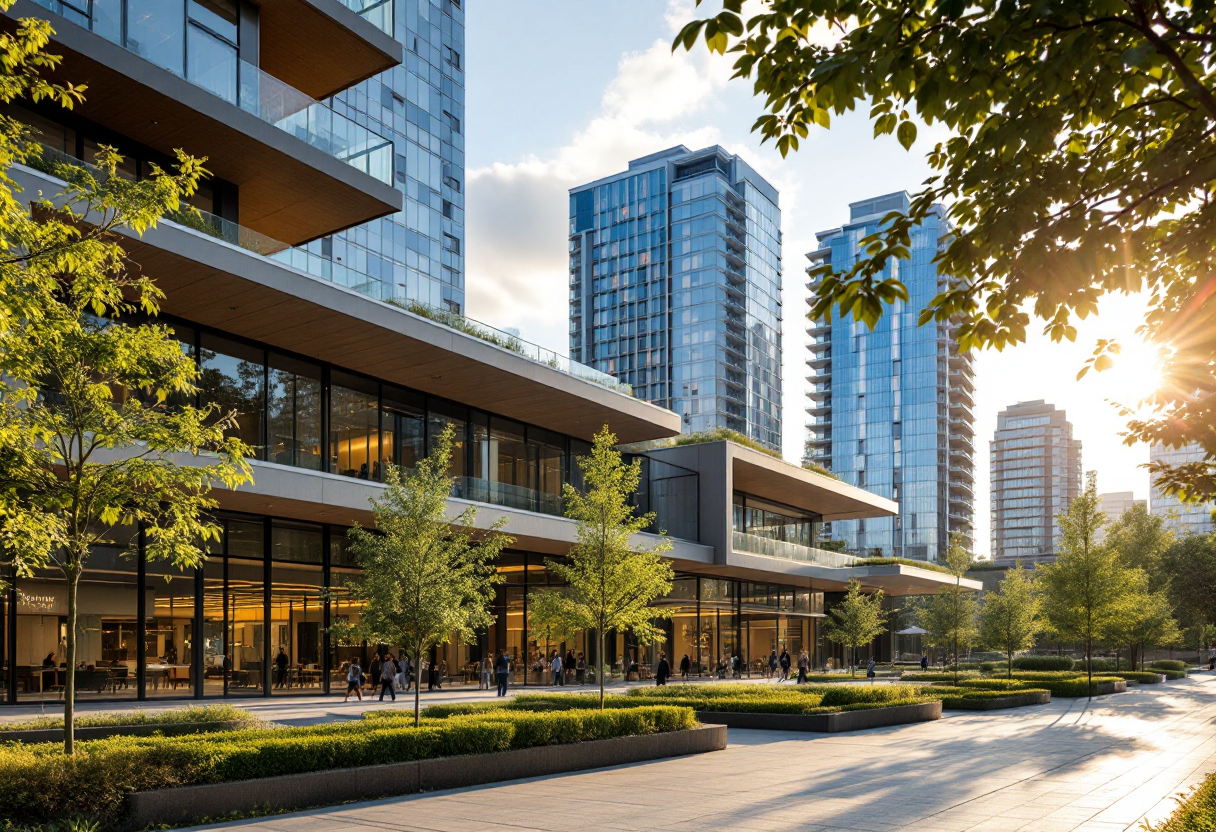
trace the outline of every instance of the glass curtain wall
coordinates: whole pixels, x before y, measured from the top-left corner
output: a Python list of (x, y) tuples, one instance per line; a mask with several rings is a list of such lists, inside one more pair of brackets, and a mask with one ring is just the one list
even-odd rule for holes
[(324, 627), (323, 590), (323, 532), (320, 526), (276, 521), (272, 524), (271, 541), (272, 573), (270, 617), (272, 692), (276, 694), (303, 691), (319, 692), (323, 687), (322, 636)]
[(149, 562), (145, 565), (144, 600), (145, 629), (144, 634), (144, 658), (145, 696), (149, 698), (168, 696), (188, 696), (193, 694), (195, 681), (193, 662), (193, 650), (195, 642), (195, 569), (183, 570), (167, 562)]

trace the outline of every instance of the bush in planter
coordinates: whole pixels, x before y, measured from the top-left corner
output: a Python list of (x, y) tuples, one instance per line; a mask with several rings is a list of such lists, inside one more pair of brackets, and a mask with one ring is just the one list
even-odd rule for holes
[(1017, 670), (1038, 671), (1071, 671), (1073, 667), (1073, 659), (1062, 656), (1040, 655), (1038, 656), (1023, 656), (1015, 658), (1012, 663), (1013, 668)]
[(970, 687), (954, 687), (946, 685), (935, 685), (923, 689), (922, 693), (929, 697), (942, 700), (943, 709), (966, 709), (965, 701), (975, 702), (987, 700), (999, 699), (1024, 693), (1033, 693), (1044, 692), (1046, 688), (994, 689), (978, 689)]
[[(900, 678), (902, 682), (954, 682), (956, 674), (952, 672), (932, 671), (914, 671), (903, 673)], [(979, 674), (973, 671), (962, 671), (957, 674), (958, 680), (979, 678)]]
[[(1122, 658), (1116, 659), (1094, 659), (1092, 662), (1092, 669), (1095, 673), (1100, 672), (1107, 672), (1123, 670), (1134, 670), (1126, 659)], [(1074, 670), (1084, 673), (1086, 669), (1085, 663), (1083, 659), (1079, 659), (1074, 662)]]
[(598, 711), (574, 710), (557, 713), (510, 712), (502, 709), (432, 721), (413, 729), (411, 711), (397, 711), (369, 722), (363, 720), (299, 728), (255, 729), (177, 737), (120, 737), (78, 743), (75, 756), (65, 756), (59, 743), (0, 746), (0, 822), (32, 824), (59, 821), (78, 814), (82, 806), (106, 829), (120, 827), (125, 796), (135, 791), (470, 754), (622, 736), (681, 730), (697, 725), (692, 711), (662, 704), (621, 710)]
[(1175, 671), (1186, 671), (1188, 668), (1188, 664), (1180, 660), (1159, 660), (1151, 663), (1150, 668)]
[(1151, 672), (1119, 671), (1108, 674), (1120, 677), (1130, 682), (1134, 682), (1140, 684), (1156, 684), (1162, 681), (1162, 674)]
[(1011, 679), (966, 679), (959, 682), (959, 687), (975, 690), (1000, 691), (1021, 691), (1033, 686), (1033, 683), (1025, 680)]
[(1094, 688), (1092, 692), (1088, 685), (1086, 677), (1077, 675), (1053, 677), (1045, 672), (1036, 674), (1015, 674), (1015, 679), (1032, 683), (1036, 687), (1050, 690), (1053, 697), (1062, 698), (1073, 698), (1089, 696), (1101, 683), (1123, 681), (1117, 677), (1109, 676), (1093, 676)]

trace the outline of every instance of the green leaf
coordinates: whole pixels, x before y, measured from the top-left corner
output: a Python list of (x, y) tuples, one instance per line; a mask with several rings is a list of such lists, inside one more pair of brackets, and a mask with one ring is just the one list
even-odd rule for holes
[(917, 131), (915, 124), (911, 121), (903, 121), (897, 126), (896, 135), (898, 140), (905, 150), (909, 150), (916, 139)]

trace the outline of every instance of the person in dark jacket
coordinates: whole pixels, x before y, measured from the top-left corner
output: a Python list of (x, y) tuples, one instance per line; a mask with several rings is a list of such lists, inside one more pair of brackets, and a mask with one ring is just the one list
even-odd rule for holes
[(495, 665), (497, 681), (497, 694), (500, 698), (506, 695), (508, 687), (508, 680), (511, 667), (511, 660), (506, 650), (504, 648)]
[(922, 654), (920, 661), (920, 667), (922, 671), (927, 671), (929, 662), (926, 654)]
[(791, 666), (791, 658), (787, 650), (783, 647), (779, 660), (781, 671), (779, 682), (788, 680)]
[(656, 685), (661, 686), (665, 686), (667, 681), (671, 674), (671, 669), (664, 653), (660, 652), (659, 661), (655, 673)]
[(682, 680), (687, 680), (690, 674), (691, 666), (690, 660), (688, 655), (684, 653), (679, 666), (682, 678)]
[(280, 646), (279, 652), (274, 659), (274, 664), (276, 676), (275, 688), (283, 688), (286, 683), (288, 674), (289, 658), (286, 653), (284, 647)]
[(876, 676), (876, 661), (872, 656), (868, 662), (866, 676), (872, 683)]

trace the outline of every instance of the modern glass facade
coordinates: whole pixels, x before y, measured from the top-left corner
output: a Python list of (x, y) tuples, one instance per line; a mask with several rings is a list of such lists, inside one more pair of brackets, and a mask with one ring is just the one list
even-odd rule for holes
[(1057, 516), (1067, 511), (1082, 489), (1081, 440), (1073, 438), (1072, 426), (1064, 412), (1041, 400), (1012, 405), (998, 414), (997, 426), (990, 449), (991, 554), (994, 560), (1005, 563), (1051, 561), (1062, 536)]
[[(1176, 536), (1211, 533), (1216, 530), (1212, 517), (1212, 506), (1208, 504), (1185, 504), (1155, 488), (1155, 478), (1150, 493), (1150, 510), (1153, 515), (1163, 518), (1165, 527), (1173, 531)], [(1160, 461), (1172, 466), (1203, 461), (1206, 455), (1202, 447), (1196, 444), (1189, 445), (1176, 449), (1156, 444), (1150, 447), (1150, 462)]]
[[(330, 629), (339, 621), (357, 623), (361, 607), (350, 599), (349, 585), (360, 573), (347, 548), (345, 527), (225, 512), (216, 517), (223, 531), (202, 569), (182, 571), (143, 558), (143, 541), (137, 530), (93, 554), (79, 592), (77, 695), (81, 701), (244, 697), (344, 693), (346, 668), (356, 657), (366, 670), (377, 653), (401, 654), (400, 646), (341, 641)], [(771, 652), (808, 650), (815, 664), (824, 663), (832, 648), (821, 641), (824, 593), (787, 585), (678, 575), (670, 594), (655, 603), (671, 614), (663, 623), (666, 642), (643, 647), (628, 633), (609, 632), (604, 645), (611, 677), (650, 678), (662, 651), (676, 669), (688, 655), (692, 674), (734, 677), (763, 674)], [(548, 662), (555, 651), (573, 658), (565, 683), (591, 682), (594, 677), (577, 675), (577, 658), (594, 667), (597, 640), (587, 631), (566, 642), (532, 640), (527, 629), (529, 593), (558, 584), (541, 554), (512, 550), (502, 553), (497, 566), (504, 579), (491, 606), (496, 622), (467, 642), (456, 637), (427, 656), (424, 685), (432, 673), (446, 685), (477, 683), (477, 661), (505, 650), (513, 657), (513, 685), (551, 684)], [(65, 681), (66, 593), (62, 576), (50, 570), (17, 580), (0, 602), (0, 663), (5, 669), (0, 701), (24, 703), (57, 699)]]
[(781, 444), (781, 233), (777, 191), (742, 160), (717, 146), (693, 152), (682, 146), (631, 161), (627, 171), (570, 191), (570, 357), (632, 385), (634, 395), (681, 413), (689, 433), (728, 427), (779, 451)]
[[(951, 533), (961, 533), (970, 543), (974, 508), (974, 374), (970, 355), (958, 353), (948, 324), (918, 325), (918, 315), (949, 279), (939, 273), (934, 258), (951, 229), (940, 207), (913, 231), (909, 258), (891, 260), (881, 277), (901, 280), (910, 298), (889, 305), (873, 330), (849, 316), (811, 322), (810, 334), (807, 461), (821, 465), (849, 483), (895, 501), (900, 506), (897, 517), (836, 521), (825, 525), (824, 534), (856, 554), (936, 560), (944, 553)], [(907, 212), (910, 198), (903, 192), (851, 204), (850, 224), (818, 234), (820, 248), (808, 255), (813, 268), (826, 263), (835, 273), (849, 270), (856, 263), (861, 240), (879, 229), (889, 212)], [(813, 305), (819, 278), (812, 275), (809, 286)]]
[[(462, 0), (390, 0), (396, 39), (404, 46), (404, 63), (338, 94), (329, 101), (335, 112), (393, 141), (394, 153), (392, 168), (393, 183), (406, 197), (402, 212), (311, 242), (290, 254), (291, 265), (379, 298), (418, 302), (434, 308), (463, 312), (465, 305), (465, 66), (465, 20)], [(380, 10), (383, 4), (363, 3)]]

